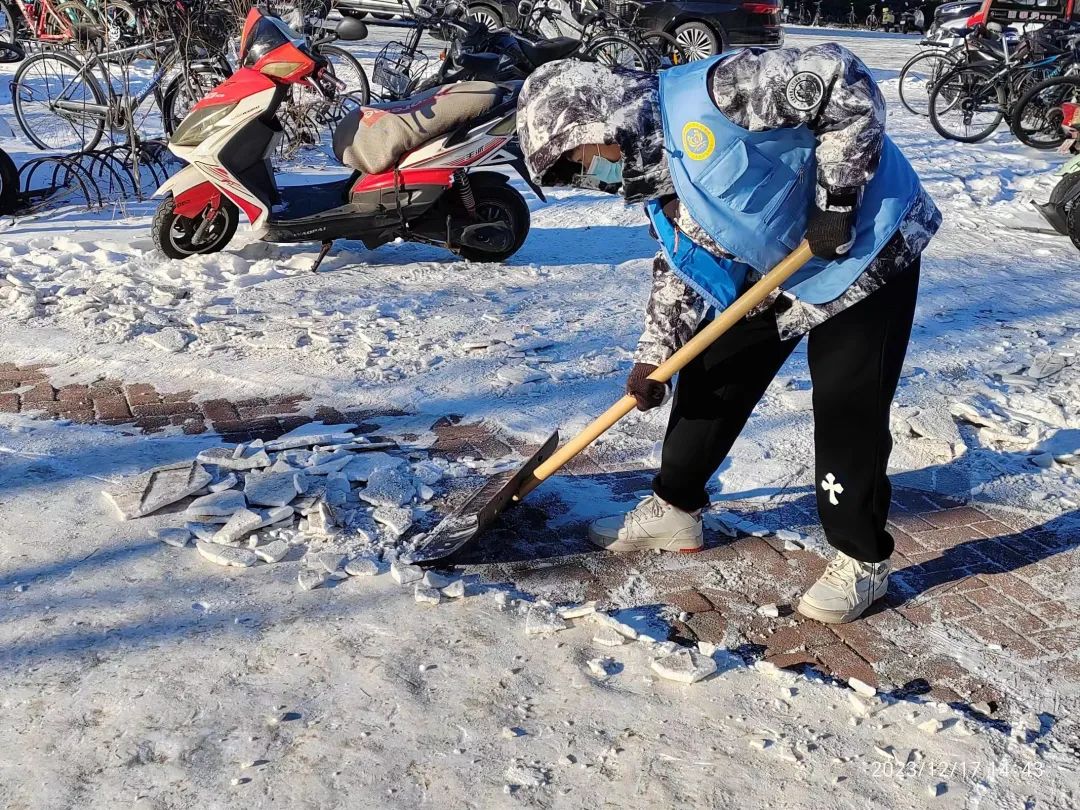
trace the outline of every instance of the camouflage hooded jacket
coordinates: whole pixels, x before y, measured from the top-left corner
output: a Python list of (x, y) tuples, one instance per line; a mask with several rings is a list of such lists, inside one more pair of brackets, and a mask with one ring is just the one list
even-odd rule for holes
[[(819, 206), (824, 204), (825, 192), (862, 187), (876, 170), (885, 126), (885, 100), (865, 65), (852, 53), (833, 43), (801, 50), (790, 48), (764, 52), (744, 50), (720, 62), (710, 76), (711, 99), (728, 119), (753, 131), (808, 125), (815, 135)], [(589, 143), (618, 143), (625, 158), (623, 193), (629, 203), (675, 196), (664, 149), (657, 76), (587, 63), (565, 61), (542, 66), (526, 82), (519, 101), (518, 127), (522, 150), (537, 180), (569, 149)], [(758, 309), (775, 305), (781, 338), (796, 338), (883, 286), (892, 275), (908, 268), (924, 249), (942, 221), (936, 206), (923, 192), (897, 232), (853, 285), (840, 298), (823, 305), (812, 305), (780, 292)], [(634, 354), (637, 362), (659, 365), (694, 334), (708, 306), (670, 270), (661, 253), (656, 255), (643, 335)], [(677, 203), (673, 219), (686, 235), (719, 256), (725, 253)], [(815, 74), (822, 82), (799, 81), (807, 73)]]

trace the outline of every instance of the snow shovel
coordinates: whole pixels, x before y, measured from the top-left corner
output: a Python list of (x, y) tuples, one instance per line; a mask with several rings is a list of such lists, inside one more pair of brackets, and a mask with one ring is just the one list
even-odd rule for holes
[[(637, 400), (627, 394), (556, 452), (560, 436), (557, 429), (512, 477), (496, 476), (449, 515), (424, 538), (410, 556), (413, 562), (420, 565), (433, 565), (447, 562), (481, 534), (500, 513), (521, 500), (635, 408)], [(650, 375), (649, 379), (666, 383), (708, 347), (761, 303), (813, 257), (808, 245), (804, 240), (800, 245)]]

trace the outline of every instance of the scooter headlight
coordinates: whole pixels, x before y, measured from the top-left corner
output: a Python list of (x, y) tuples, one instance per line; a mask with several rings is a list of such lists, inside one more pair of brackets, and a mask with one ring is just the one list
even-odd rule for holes
[(192, 111), (182, 122), (171, 138), (171, 144), (183, 147), (191, 147), (199, 145), (207, 139), (221, 121), (227, 117), (236, 107), (237, 102), (229, 105), (215, 106)]

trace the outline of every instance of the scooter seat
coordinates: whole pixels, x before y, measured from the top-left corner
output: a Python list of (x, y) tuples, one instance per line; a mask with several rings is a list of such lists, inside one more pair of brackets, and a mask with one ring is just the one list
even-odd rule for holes
[(560, 37), (534, 42), (518, 37), (518, 43), (522, 52), (529, 61), (535, 67), (568, 57), (579, 49), (581, 41), (570, 37)]
[(362, 107), (347, 114), (336, 127), (333, 136), (333, 146), (338, 159), (346, 166), (367, 173), (382, 173), (392, 168), (404, 154), (475, 119), (480, 118), (503, 101), (506, 91), (498, 85), (488, 82), (461, 82), (432, 89), (398, 102)]

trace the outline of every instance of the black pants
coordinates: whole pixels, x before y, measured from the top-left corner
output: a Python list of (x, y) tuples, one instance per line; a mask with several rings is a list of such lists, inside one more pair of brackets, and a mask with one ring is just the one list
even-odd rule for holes
[[(894, 541), (885, 529), (892, 490), (885, 471), (892, 446), (888, 419), (910, 336), (921, 270), (917, 261), (874, 293), (809, 331), (808, 358), (813, 387), (816, 467), (815, 486), (819, 515), (830, 545), (862, 562), (878, 562), (892, 555)], [(666, 501), (689, 512), (708, 504), (707, 483), (726, 457), (759, 400), (799, 341), (780, 339), (774, 308), (737, 324), (680, 373), (654, 491)]]

